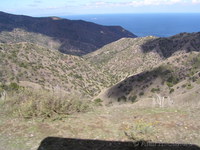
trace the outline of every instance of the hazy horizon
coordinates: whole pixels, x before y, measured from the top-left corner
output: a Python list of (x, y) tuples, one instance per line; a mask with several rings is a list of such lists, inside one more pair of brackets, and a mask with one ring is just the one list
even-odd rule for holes
[(60, 0), (56, 1), (50, 0), (28, 0), (30, 1), (24, 0), (19, 1), (17, 0), (12, 0), (8, 1), (0, 1), (0, 11), (16, 14), (20, 14), (32, 16), (60, 16), (73, 15), (104, 14), (119, 14), (124, 13), (128, 14), (133, 13), (200, 13), (200, 0), (143, 0), (118, 0), (117, 2), (114, 0), (86, 0), (82, 1), (78, 0)]

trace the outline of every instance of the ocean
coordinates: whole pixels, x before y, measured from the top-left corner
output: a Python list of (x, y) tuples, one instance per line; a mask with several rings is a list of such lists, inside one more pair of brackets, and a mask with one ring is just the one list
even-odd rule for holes
[(168, 14), (112, 14), (90, 15), (74, 15), (64, 16), (64, 18), (75, 20), (83, 20), (103, 25), (108, 25), (121, 26), (131, 32), (140, 37), (148, 36), (167, 37), (183, 32), (200, 32), (200, 13), (196, 13), (184, 14), (182, 13), (178, 14), (174, 14), (170, 13)]

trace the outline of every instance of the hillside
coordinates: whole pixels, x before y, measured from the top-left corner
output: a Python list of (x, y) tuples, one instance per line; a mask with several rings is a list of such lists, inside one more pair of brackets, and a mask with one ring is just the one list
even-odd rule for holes
[[(9, 41), (15, 42), (16, 37), (22, 37), (17, 40), (19, 42), (32, 42), (30, 38), (30, 41), (28, 38), (31, 34), (36, 35), (34, 34), (39, 34), (47, 37), (51, 39), (50, 42), (47, 38), (43, 39), (45, 43), (50, 43), (53, 39), (57, 44), (58, 50), (62, 52), (67, 54), (80, 55), (86, 54), (95, 50), (107, 44), (117, 40), (123, 37), (136, 37), (135, 35), (126, 30), (119, 26), (104, 26), (80, 20), (75, 21), (56, 17), (49, 17), (37, 18), (26, 16), (20, 15), (16, 15), (8, 14), (0, 11), (0, 33), (5, 32), (9, 34), (9, 38), (3, 39), (3, 42), (11, 42)], [(17, 29), (24, 31), (22, 32), (13, 32)]]
[(115, 102), (134, 102), (141, 99), (147, 99), (146, 102), (149, 101), (150, 105), (151, 104), (150, 100), (157, 95), (164, 97), (169, 97), (179, 103), (181, 102), (183, 104), (187, 102), (192, 103), (195, 101), (199, 104), (198, 98), (200, 95), (199, 91), (200, 77), (200, 53), (196, 52), (191, 53), (187, 53), (182, 55), (172, 57), (163, 62), (160, 66), (155, 68), (129, 77), (110, 88), (104, 93), (103, 99)]
[(112, 43), (107, 45), (100, 49), (94, 52), (84, 56), (85, 59), (96, 66), (98, 68), (104, 71), (108, 71), (110, 74), (115, 75), (117, 76), (118, 80), (119, 81), (133, 74), (139, 73), (153, 67), (159, 63), (162, 62), (162, 59), (158, 53), (152, 52), (147, 53), (143, 53), (142, 46), (150, 40), (154, 39), (158, 39), (155, 37), (145, 37), (143, 38), (134, 38), (136, 39), (128, 38), (124, 38)]
[[(16, 29), (11, 33), (2, 32), (0, 35), (0, 41), (7, 40), (8, 44), (0, 44), (1, 64), (1, 82), (4, 83), (18, 82), (22, 85), (26, 85), (44, 88), (53, 90), (56, 89), (66, 93), (76, 94), (92, 98), (96, 96), (100, 93), (102, 94), (106, 88), (111, 87), (107, 95), (101, 99), (106, 99), (111, 97), (117, 100), (121, 98), (132, 99), (129, 97), (143, 97), (144, 94), (147, 97), (152, 96), (151, 89), (158, 89), (158, 87), (163, 87), (160, 91), (164, 90), (166, 92), (160, 94), (168, 95), (172, 87), (162, 86), (170, 77), (175, 77), (176, 81), (174, 82), (182, 81), (192, 76), (191, 74), (199, 71), (198, 68), (191, 68), (195, 59), (198, 60), (198, 46), (200, 42), (199, 37), (199, 33), (185, 33), (166, 38), (149, 37), (139, 38), (124, 38), (107, 45), (100, 49), (83, 57), (83, 58), (75, 56), (63, 54), (56, 50), (59, 44), (52, 40), (48, 37), (41, 34), (28, 33), (20, 29)], [(16, 32), (26, 36), (16, 37), (14, 43), (8, 40), (10, 36), (14, 36)], [(24, 42), (20, 42), (20, 37), (24, 40), (29, 39), (32, 43)], [(171, 41), (175, 46), (168, 44), (163, 44), (163, 41)], [(170, 50), (164, 47), (164, 45), (171, 46)], [(47, 39), (51, 43), (45, 43), (43, 39)], [(169, 74), (163, 76), (163, 72), (169, 72)], [(45, 48), (51, 45), (52, 49)], [(180, 42), (172, 42), (176, 40)], [(180, 50), (176, 48), (180, 46)], [(176, 72), (175, 76), (172, 72)], [(148, 81), (144, 80), (148, 77)], [(153, 47), (152, 45), (158, 45)]]
[(34, 88), (44, 88), (72, 95), (77, 95), (87, 97), (91, 97), (98, 94), (101, 90), (101, 89), (111, 85), (113, 78), (108, 74), (102, 73), (102, 72), (85, 61), (82, 58), (75, 56), (63, 54), (55, 50), (51, 50), (35, 44), (22, 42), (24, 43), (10, 44), (0, 44), (0, 73), (0, 82), (6, 84), (14, 82), (19, 83), (24, 86), (30, 86)]
[(125, 38), (110, 44), (97, 51), (85, 56), (87, 60), (95, 64), (99, 68), (105, 70), (109, 70), (109, 73), (117, 75), (120, 82), (100, 94), (99, 97), (103, 99), (108, 103), (113, 102), (123, 102), (130, 101), (134, 102), (141, 99), (146, 99), (150, 102), (154, 98), (158, 99), (158, 97), (167, 99), (167, 97), (182, 103), (191, 99), (192, 104), (194, 101), (198, 102), (199, 92), (199, 74), (200, 70), (199, 65), (200, 37), (200, 33), (184, 33), (167, 38), (163, 38), (149, 37), (133, 39), (127, 39)]
[(119, 81), (129, 76), (143, 72), (153, 68), (157, 66), (170, 56), (182, 54), (187, 52), (196, 51), (200, 51), (200, 33), (182, 33), (180, 34), (166, 38), (160, 38), (149, 36), (150, 37), (136, 38), (135, 39), (129, 38), (124, 38), (112, 43), (107, 45), (100, 49), (96, 51), (84, 56), (86, 59), (99, 68), (103, 70), (107, 70), (110, 73), (118, 76)]
[(155, 51), (160, 54), (161, 57), (166, 58), (176, 54), (177, 53), (181, 53), (195, 51), (200, 51), (200, 32), (196, 32), (198, 33), (182, 33), (166, 38), (159, 38), (150, 40), (143, 45), (142, 44), (142, 48), (143, 52), (148, 53), (148, 52)]

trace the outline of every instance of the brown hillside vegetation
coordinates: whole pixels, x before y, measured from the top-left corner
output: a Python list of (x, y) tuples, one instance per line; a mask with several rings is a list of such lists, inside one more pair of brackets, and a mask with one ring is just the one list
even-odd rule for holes
[(142, 46), (143, 45), (150, 40), (155, 39), (157, 38), (155, 37), (145, 37), (143, 38), (134, 38), (136, 39), (130, 38), (124, 38), (110, 44), (109, 44), (98, 50), (85, 56), (84, 57), (93, 64), (99, 68), (103, 70), (107, 70), (110, 73), (117, 76), (119, 81), (130, 75), (134, 74), (139, 73), (153, 67), (162, 61), (162, 58), (155, 52), (143, 53)]
[(48, 49), (35, 44), (27, 43), (18, 43), (16, 44), (0, 44), (0, 53), (1, 73), (0, 80), (1, 78), (1, 83), (5, 84), (15, 82), (19, 83), (20, 85), (27, 86), (37, 85), (39, 87), (58, 92), (75, 95), (77, 94), (84, 97), (92, 97), (100, 92), (102, 88), (109, 86), (113, 79), (109, 75), (102, 72), (85, 61), (82, 58), (75, 56), (63, 54), (57, 51)]

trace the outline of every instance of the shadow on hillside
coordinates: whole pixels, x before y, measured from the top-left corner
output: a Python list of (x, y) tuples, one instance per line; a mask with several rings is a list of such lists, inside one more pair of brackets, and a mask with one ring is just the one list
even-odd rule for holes
[(200, 32), (196, 32), (198, 33), (181, 33), (174, 36), (169, 37), (165, 38), (160, 38), (152, 39), (148, 41), (144, 44), (140, 47), (142, 47), (142, 51), (145, 53), (153, 51), (157, 51), (161, 56), (167, 58), (171, 56), (176, 52), (182, 50), (183, 50), (187, 52), (196, 51), (200, 51)]
[[(113, 99), (117, 100), (119, 102), (123, 102), (130, 101), (134, 102), (136, 99), (135, 95), (134, 95), (136, 91), (144, 91), (149, 88), (156, 78), (161, 74), (159, 71), (160, 70), (156, 68), (156, 69), (149, 71), (145, 71), (135, 75), (129, 77), (120, 82), (108, 89), (107, 93), (107, 97)], [(130, 94), (133, 92), (131, 91), (135, 91), (134, 94)]]
[(41, 143), (38, 149), (39, 150), (200, 150), (200, 147), (190, 144), (180, 144), (160, 143), (154, 143), (141, 141), (137, 142), (133, 142), (129, 141), (130, 142), (112, 141), (93, 140), (79, 139), (64, 138), (52, 137), (46, 137)]

